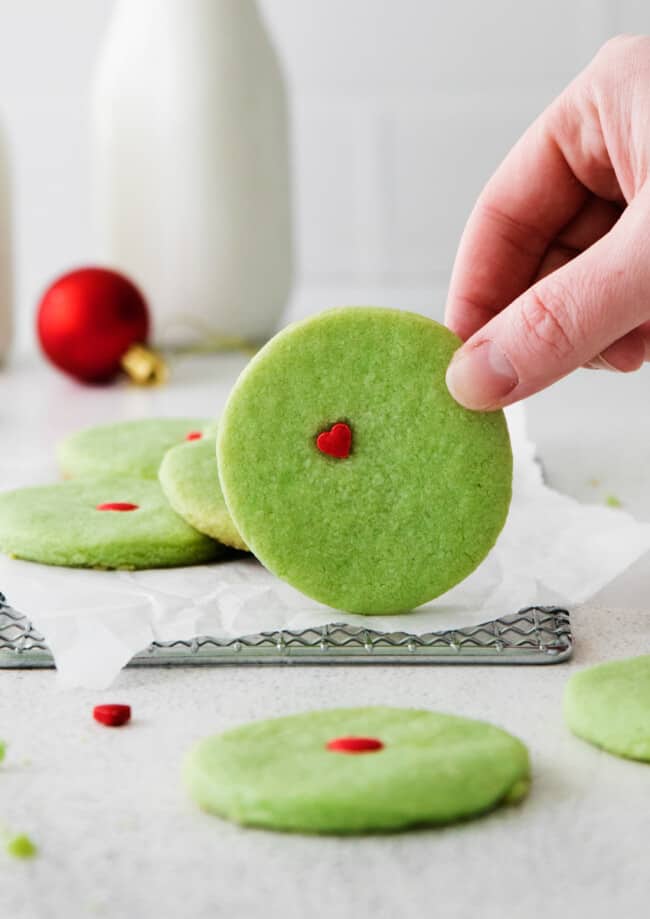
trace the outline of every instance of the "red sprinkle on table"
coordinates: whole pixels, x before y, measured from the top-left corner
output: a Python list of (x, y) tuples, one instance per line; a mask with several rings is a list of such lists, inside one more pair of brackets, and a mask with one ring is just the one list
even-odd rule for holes
[(333, 425), (330, 429), (319, 434), (316, 440), (317, 448), (322, 452), (333, 457), (340, 459), (349, 457), (352, 440), (352, 431), (346, 423), (340, 422)]
[(381, 750), (384, 745), (378, 738), (348, 736), (332, 739), (326, 744), (326, 748), (330, 751), (353, 754), (371, 752)]
[(121, 726), (127, 723), (131, 717), (131, 709), (129, 705), (119, 704), (102, 704), (94, 707), (93, 712), (93, 716), (96, 721), (107, 726)]
[(187, 434), (185, 439), (188, 441), (192, 441), (195, 440), (202, 439), (203, 435), (200, 431), (192, 431)]
[(100, 511), (113, 511), (126, 512), (135, 510), (140, 507), (136, 504), (125, 502), (107, 502), (96, 506), (96, 509)]

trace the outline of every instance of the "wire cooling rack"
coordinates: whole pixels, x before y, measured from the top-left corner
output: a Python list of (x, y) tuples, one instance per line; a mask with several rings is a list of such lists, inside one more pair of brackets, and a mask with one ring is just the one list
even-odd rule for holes
[[(300, 631), (279, 630), (227, 639), (204, 636), (172, 642), (155, 642), (132, 659), (129, 665), (299, 663), (307, 664), (350, 663), (545, 664), (558, 663), (570, 657), (573, 649), (572, 636), (568, 611), (557, 607), (533, 607), (523, 608), (515, 614), (471, 627), (416, 635), (405, 632), (383, 632), (336, 623)], [(54, 666), (54, 660), (44, 638), (26, 617), (11, 608), (0, 593), (0, 668), (46, 668)]]

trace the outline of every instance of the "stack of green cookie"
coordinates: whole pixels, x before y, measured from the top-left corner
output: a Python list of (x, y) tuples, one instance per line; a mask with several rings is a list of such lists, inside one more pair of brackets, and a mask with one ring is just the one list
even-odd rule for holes
[(245, 548), (227, 513), (218, 480), (215, 446), (216, 426), (205, 419), (146, 419), (95, 427), (75, 433), (60, 444), (57, 453), (62, 472), (68, 481), (55, 485), (21, 489), (0, 495), (0, 549), (15, 557), (53, 565), (110, 569), (133, 569), (180, 566), (210, 562), (226, 556), (226, 546)]
[(250, 550), (273, 573), (315, 600), (352, 613), (382, 614), (408, 611), (442, 594), (473, 571), (493, 545), (505, 521), (511, 496), (512, 456), (503, 413), (472, 413), (455, 402), (447, 390), (444, 375), (459, 341), (448, 329), (420, 315), (388, 309), (356, 307), (328, 311), (283, 330), (256, 355), (235, 384), (218, 427), (202, 419), (146, 420), (94, 428), (71, 436), (59, 448), (59, 462), (70, 483), (0, 495), (0, 548), (14, 555), (52, 564), (110, 567), (135, 567), (198, 563), (221, 556), (224, 545)]

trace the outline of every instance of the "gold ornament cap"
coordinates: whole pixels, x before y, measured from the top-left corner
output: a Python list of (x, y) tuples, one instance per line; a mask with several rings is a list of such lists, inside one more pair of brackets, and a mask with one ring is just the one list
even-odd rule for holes
[(169, 376), (169, 367), (160, 353), (142, 344), (135, 344), (128, 349), (121, 359), (121, 366), (134, 384), (142, 386), (160, 385), (166, 382)]

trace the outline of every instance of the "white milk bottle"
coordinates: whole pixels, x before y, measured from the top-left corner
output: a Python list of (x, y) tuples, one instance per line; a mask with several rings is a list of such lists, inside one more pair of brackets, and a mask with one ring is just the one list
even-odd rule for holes
[(118, 0), (97, 71), (93, 94), (94, 169), (95, 202), (101, 261), (129, 275), (141, 288), (151, 307), (155, 344), (184, 344), (226, 336), (261, 342), (275, 332), (291, 288), (291, 238), (287, 104), (281, 69), (254, 0)]
[(11, 224), (10, 199), (10, 186), (8, 156), (1, 124), (0, 127), (0, 367), (8, 357), (12, 334), (12, 296), (13, 292), (12, 277)]

